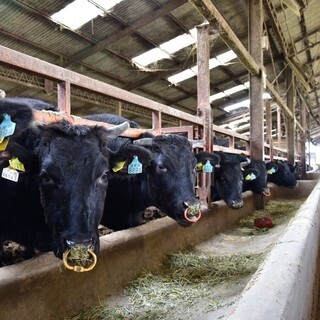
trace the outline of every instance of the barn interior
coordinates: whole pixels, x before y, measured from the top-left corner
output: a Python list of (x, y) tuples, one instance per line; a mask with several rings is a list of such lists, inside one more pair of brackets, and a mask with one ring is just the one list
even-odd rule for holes
[[(0, 90), (0, 96), (37, 98), (58, 106), (62, 112), (80, 117), (97, 113), (114, 113), (135, 121), (143, 128), (152, 129), (155, 133), (184, 132), (189, 138), (201, 140), (200, 147), (210, 151), (220, 150), (246, 154), (255, 159), (280, 159), (307, 164), (311, 162), (306, 147), (311, 144), (320, 146), (320, 64), (320, 2), (316, 0), (245, 0), (231, 1), (209, 0), (52, 0), (9, 0), (0, 2)], [(244, 208), (237, 211), (237, 215), (221, 201), (204, 211), (202, 219), (192, 230), (180, 228), (174, 221), (167, 217), (151, 223), (103, 236), (98, 264), (92, 272), (78, 274), (65, 269), (61, 261), (49, 253), (19, 264), (0, 268), (1, 283), (0, 290), (2, 317), (6, 319), (54, 319), (74, 314), (84, 307), (100, 304), (103, 299), (113, 294), (145, 268), (156, 268), (167, 252), (184, 248), (213, 236), (231, 226), (241, 217), (249, 215), (259, 207), (256, 197), (246, 192)], [(267, 294), (268, 301), (257, 308), (251, 294), (262, 301), (267, 298), (264, 290), (266, 282), (257, 276), (258, 289), (248, 290), (245, 303), (239, 302), (234, 319), (299, 319), (315, 319), (319, 313), (319, 235), (320, 189), (318, 172), (304, 172), (303, 180), (295, 190), (273, 186), (271, 190), (272, 197), (290, 199), (305, 198), (313, 192), (292, 229), (287, 231), (295, 237), (278, 241), (291, 245), (273, 255), (266, 277), (270, 280), (277, 276), (281, 278)], [(212, 136), (226, 140), (230, 148), (214, 147), (211, 142)], [(200, 199), (206, 201), (208, 193), (198, 188)], [(71, 22), (63, 16), (64, 10), (71, 10)], [(283, 273), (274, 274), (274, 262)], [(160, 243), (159, 250), (153, 250)], [(288, 257), (288, 252), (296, 254)]]
[[(207, 24), (209, 29), (209, 100), (213, 124), (250, 137), (250, 75), (260, 75), (263, 79), (263, 98), (265, 103), (270, 102), (272, 123), (271, 131), (275, 145), (286, 146), (287, 130), (298, 130), (299, 138), (316, 144), (320, 143), (319, 108), (319, 79), (320, 75), (319, 58), (320, 51), (319, 34), (319, 3), (315, 0), (264, 0), (261, 5), (261, 36), (249, 43), (254, 36), (250, 36), (249, 24), (250, 12), (247, 1), (206, 1), (188, 0), (168, 1), (162, 0), (108, 1), (107, 5), (102, 1), (70, 1), (12, 0), (1, 2), (0, 40), (3, 46), (103, 82), (192, 115), (197, 115), (198, 101), (197, 90), (197, 26)], [(103, 112), (116, 113), (135, 121), (145, 128), (152, 128), (152, 112), (136, 104), (123, 101), (82, 88), (70, 86), (71, 113), (79, 116)], [(21, 96), (41, 99), (57, 105), (57, 81), (48, 79), (38, 74), (0, 62), (0, 88), (4, 90), (7, 97)], [(179, 125), (175, 118), (165, 114), (161, 117), (162, 127)], [(260, 58), (263, 72), (257, 69), (252, 55), (262, 50)], [(71, 22), (63, 18), (63, 10), (69, 9), (73, 12)], [(293, 128), (287, 129), (287, 121), (290, 117), (296, 119)], [(291, 83), (294, 83), (293, 101), (288, 103)], [(82, 19), (81, 6), (91, 13)], [(307, 115), (303, 121), (302, 109)]]

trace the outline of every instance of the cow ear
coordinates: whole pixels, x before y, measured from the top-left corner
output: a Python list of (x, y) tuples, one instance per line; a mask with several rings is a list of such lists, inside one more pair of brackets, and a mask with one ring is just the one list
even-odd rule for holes
[(272, 174), (278, 171), (278, 165), (274, 163), (268, 163), (266, 167), (267, 167), (267, 174)]
[(204, 151), (203, 151), (196, 154), (195, 155), (196, 158), (198, 163), (200, 163), (203, 165), (209, 160), (211, 165), (214, 167), (218, 165), (220, 162), (220, 158), (217, 154)]
[(9, 137), (14, 137), (18, 136), (22, 133), (28, 128), (30, 124), (33, 119), (33, 113), (30, 107), (25, 103), (21, 100), (22, 101), (16, 100), (12, 100), (12, 102), (10, 98), (0, 98), (0, 123), (2, 123), (6, 116), (10, 117), (10, 121), (11, 121), (15, 124), (15, 128), (13, 134)]
[(152, 159), (152, 153), (147, 149), (138, 145), (134, 145), (130, 144), (121, 148), (117, 151), (111, 153), (110, 166), (113, 172), (121, 173), (126, 174), (128, 173), (128, 167), (134, 158), (138, 160), (142, 164), (142, 168), (149, 166)]
[(256, 179), (259, 175), (259, 171), (253, 168), (250, 168), (246, 170), (243, 173), (244, 179), (247, 181), (252, 181)]

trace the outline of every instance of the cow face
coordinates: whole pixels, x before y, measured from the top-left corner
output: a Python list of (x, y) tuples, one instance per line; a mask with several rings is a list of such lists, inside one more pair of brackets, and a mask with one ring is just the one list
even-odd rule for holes
[(99, 249), (98, 226), (103, 213), (104, 203), (108, 183), (109, 161), (109, 151), (106, 146), (107, 141), (112, 137), (116, 136), (129, 127), (127, 123), (120, 125), (120, 130), (107, 130), (100, 128), (92, 128), (81, 126), (72, 126), (66, 123), (57, 124), (43, 127), (40, 131), (38, 144), (35, 150), (39, 163), (39, 181), (42, 205), (44, 210), (46, 221), (52, 231), (53, 239), (53, 250), (56, 256), (61, 258), (63, 253), (71, 246), (82, 245), (98, 253)]
[(229, 154), (222, 152), (217, 152), (220, 158), (220, 167), (215, 171), (214, 182), (215, 187), (217, 190), (219, 195), (226, 203), (230, 208), (234, 209), (238, 209), (243, 207), (242, 191), (243, 189), (243, 174), (242, 169), (250, 162), (245, 155), (235, 155)]
[(295, 176), (291, 171), (289, 166), (286, 162), (278, 160), (279, 161), (275, 161), (267, 163), (266, 165), (268, 173), (268, 182), (272, 182), (279, 186), (282, 186), (292, 188), (297, 185), (297, 181)]

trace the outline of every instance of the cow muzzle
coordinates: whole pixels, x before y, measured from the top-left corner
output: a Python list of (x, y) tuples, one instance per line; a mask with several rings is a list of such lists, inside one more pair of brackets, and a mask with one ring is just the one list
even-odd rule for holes
[(70, 240), (66, 240), (67, 250), (63, 254), (63, 262), (66, 268), (73, 271), (78, 272), (86, 272), (92, 270), (95, 266), (97, 262), (97, 257), (94, 251), (94, 241), (92, 238), (92, 241), (88, 241), (83, 243), (76, 243)]
[(228, 207), (229, 207), (236, 210), (242, 208), (244, 204), (243, 201), (244, 200), (232, 200), (228, 202)]
[(184, 212), (184, 218), (189, 222), (194, 223), (198, 221), (201, 217), (200, 203), (189, 204), (188, 202), (184, 202), (184, 205), (186, 208)]

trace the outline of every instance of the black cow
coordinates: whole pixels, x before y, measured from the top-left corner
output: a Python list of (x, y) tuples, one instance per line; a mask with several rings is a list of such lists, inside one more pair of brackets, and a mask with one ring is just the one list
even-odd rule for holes
[(5, 114), (10, 114), (12, 121), (16, 123), (16, 131), (10, 138), (8, 147), (2, 153), (1, 170), (2, 176), (7, 177), (2, 169), (8, 167), (8, 160), (12, 157), (17, 157), (25, 167), (25, 171), (20, 172), (17, 183), (0, 177), (1, 212), (0, 217), (0, 237), (1, 241), (8, 239), (45, 251), (53, 249), (55, 255), (60, 258), (69, 247), (81, 244), (97, 253), (99, 249), (98, 226), (102, 216), (108, 179), (110, 151), (106, 144), (128, 128), (128, 122), (108, 130), (100, 127), (75, 126), (63, 121), (48, 125), (31, 125), (33, 101), (29, 99), (0, 99), (0, 124)]
[[(200, 203), (195, 194), (196, 166), (198, 161), (204, 165), (208, 159), (214, 167), (219, 161), (219, 156), (204, 151), (194, 155), (192, 151), (192, 144), (185, 137), (178, 135), (164, 135), (154, 136), (149, 133), (144, 133), (134, 140), (128, 138), (118, 137), (109, 145), (111, 149), (118, 151), (115, 160), (123, 166), (119, 170), (123, 175), (111, 175), (109, 182), (109, 187), (106, 199), (106, 206), (102, 221), (104, 225), (115, 230), (121, 230), (141, 224), (144, 210), (150, 206), (154, 206), (175, 220), (182, 226), (189, 226), (199, 219), (200, 211)], [(128, 165), (135, 154), (143, 164), (142, 173), (135, 175), (128, 175), (127, 170)], [(115, 115), (105, 114), (87, 116), (88, 119), (110, 123), (117, 123), (126, 120)]]
[[(222, 199), (226, 202), (227, 206), (233, 209), (238, 209), (243, 207), (243, 199), (242, 195), (243, 187), (243, 173), (242, 168), (247, 165), (248, 165), (249, 161), (246, 156), (242, 155), (237, 155), (226, 153), (220, 151), (216, 153), (220, 156), (220, 166), (215, 170), (214, 177), (214, 185), (211, 189), (212, 197), (211, 195), (212, 201), (214, 201)], [(248, 170), (247, 175), (252, 171)]]
[(266, 163), (266, 167), (268, 172), (268, 182), (270, 182), (274, 183), (279, 186), (282, 186), (292, 188), (297, 185), (297, 180), (294, 174), (291, 172), (290, 167), (287, 162), (285, 162), (281, 160), (274, 160), (276, 161), (271, 161)]

